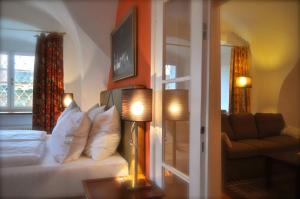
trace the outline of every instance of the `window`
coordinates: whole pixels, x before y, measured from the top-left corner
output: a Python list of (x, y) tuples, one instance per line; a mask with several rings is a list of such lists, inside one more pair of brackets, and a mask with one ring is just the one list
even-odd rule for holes
[(230, 87), (230, 65), (231, 51), (231, 47), (226, 46), (222, 46), (221, 49), (221, 110), (225, 110), (227, 113), (229, 110), (229, 99)]
[(1, 66), (0, 70), (1, 74), (0, 83), (0, 105), (1, 111), (11, 112), (26, 111), (32, 111), (33, 83), (34, 58), (34, 56), (32, 55), (18, 53), (1, 53)]
[[(166, 80), (176, 79), (174, 78), (176, 78), (176, 66), (172, 65), (166, 65), (165, 68), (165, 76)], [(166, 89), (176, 89), (176, 83), (170, 83), (166, 85)]]

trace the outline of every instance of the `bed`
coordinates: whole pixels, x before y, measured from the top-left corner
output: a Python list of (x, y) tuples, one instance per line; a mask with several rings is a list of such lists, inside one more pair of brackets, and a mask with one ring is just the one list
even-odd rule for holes
[[(51, 135), (46, 135), (46, 145), (43, 158), (38, 164), (13, 167), (0, 167), (0, 198), (40, 198), (70, 198), (82, 196), (85, 194), (84, 193), (81, 182), (86, 179), (90, 179), (111, 177), (124, 176), (128, 175), (128, 162), (130, 162), (130, 155), (129, 134), (131, 123), (126, 121), (121, 121), (121, 140), (116, 153), (105, 160), (96, 161), (82, 155), (78, 160), (62, 164), (57, 163), (50, 153), (49, 146), (49, 142)], [(121, 109), (121, 95), (122, 89), (116, 89), (109, 91), (105, 91), (101, 93), (100, 104), (110, 106), (115, 105), (120, 113)], [(139, 160), (144, 171), (144, 159)], [(144, 145), (143, 144), (139, 150), (144, 150)]]
[(24, 198), (54, 198), (82, 196), (84, 192), (81, 185), (81, 181), (85, 179), (101, 178), (119, 176), (124, 176), (128, 174), (128, 166), (127, 162), (119, 153), (115, 153), (113, 156), (101, 161), (96, 161), (82, 155), (78, 160), (62, 164), (56, 162), (50, 153), (49, 148), (49, 142), (50, 136), (47, 136), (47, 145), (44, 158), (40, 164), (35, 165), (11, 167), (1, 168), (0, 176), (1, 180), (1, 198), (20, 198), (21, 195)]

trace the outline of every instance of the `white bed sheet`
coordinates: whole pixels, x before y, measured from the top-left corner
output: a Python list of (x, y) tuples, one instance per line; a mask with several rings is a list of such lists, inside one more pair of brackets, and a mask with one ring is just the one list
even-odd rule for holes
[(50, 153), (48, 145), (49, 138), (48, 138), (45, 156), (41, 164), (37, 165), (26, 166), (5, 168), (0, 168), (0, 198), (23, 198), (21, 199), (30, 198), (62, 198), (78, 196), (83, 196), (84, 194), (82, 184), (82, 180), (87, 179), (104, 178), (109, 177), (124, 176), (128, 175), (128, 165), (125, 159), (117, 153), (110, 157), (104, 160), (96, 161), (84, 156), (81, 157), (77, 160), (72, 162), (61, 164), (56, 162)]

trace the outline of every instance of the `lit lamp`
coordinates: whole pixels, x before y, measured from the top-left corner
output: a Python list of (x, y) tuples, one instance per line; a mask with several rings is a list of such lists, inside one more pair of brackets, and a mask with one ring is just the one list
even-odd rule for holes
[(164, 93), (164, 109), (163, 113), (165, 114), (165, 119), (175, 121), (184, 121), (188, 120), (189, 116), (188, 105), (188, 90), (184, 89), (177, 89), (173, 90), (165, 90)]
[(245, 76), (238, 76), (235, 81), (235, 83), (236, 87), (241, 88), (251, 88), (252, 86), (252, 81), (251, 77)]
[(247, 112), (246, 107), (246, 102), (247, 104), (246, 99), (247, 101), (246, 96), (246, 90), (247, 88), (251, 88), (252, 86), (252, 81), (251, 77), (247, 76), (238, 76), (237, 78), (236, 76), (235, 83), (235, 87), (240, 88), (244, 89), (243, 90), (243, 96), (244, 94), (243, 101), (243, 110), (241, 111), (246, 112)]
[(131, 130), (131, 145), (134, 146), (133, 159), (131, 159), (130, 166), (131, 176), (130, 189), (137, 189), (142, 188), (148, 186), (149, 188), (149, 183), (144, 180), (138, 179), (138, 123), (144, 122), (148, 122), (152, 121), (152, 89), (144, 89), (123, 89), (122, 92), (122, 115), (121, 113), (122, 120), (132, 121), (133, 123)]
[(63, 96), (63, 107), (66, 108), (72, 103), (74, 95), (73, 97), (73, 93), (64, 93)]
[(174, 122), (172, 139), (173, 145), (173, 149), (172, 147), (173, 152), (173, 156), (172, 158), (174, 168), (176, 165), (176, 147), (177, 149), (176, 142), (177, 144), (176, 137), (176, 121), (188, 121), (189, 119), (189, 112), (188, 101), (189, 103), (188, 94), (188, 90), (184, 89), (176, 89), (174, 90), (165, 90), (164, 93), (163, 98), (164, 102), (163, 111), (165, 119)]

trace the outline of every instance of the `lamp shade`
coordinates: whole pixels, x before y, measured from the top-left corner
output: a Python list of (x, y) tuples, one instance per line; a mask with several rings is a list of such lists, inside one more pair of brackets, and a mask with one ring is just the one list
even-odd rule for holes
[(72, 103), (74, 95), (73, 97), (73, 93), (64, 93), (63, 96), (63, 107), (66, 108)]
[(188, 94), (188, 90), (184, 89), (176, 89), (174, 90), (165, 90), (164, 93), (163, 97), (164, 103), (163, 110), (164, 116), (166, 120), (183, 121), (185, 121), (189, 119), (189, 114), (188, 101), (189, 103)]
[(252, 86), (252, 81), (251, 77), (245, 76), (238, 76), (237, 78), (236, 76), (235, 82), (235, 86), (241, 88), (251, 88)]
[(141, 121), (145, 122), (148, 121), (152, 121), (152, 89), (147, 89), (139, 88), (137, 89), (123, 89), (122, 92), (122, 113), (121, 115), (123, 120), (132, 121)]

